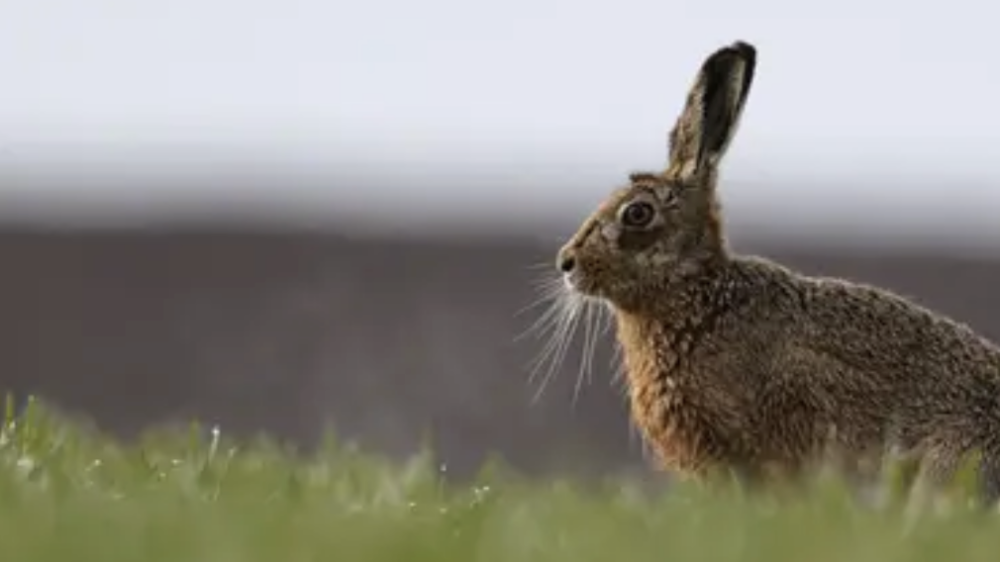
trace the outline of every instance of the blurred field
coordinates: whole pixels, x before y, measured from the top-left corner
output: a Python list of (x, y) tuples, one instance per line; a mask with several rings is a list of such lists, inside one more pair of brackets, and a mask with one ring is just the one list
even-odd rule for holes
[[(102, 429), (128, 440), (151, 425), (199, 419), (241, 439), (262, 431), (307, 450), (319, 442), (324, 425), (394, 459), (407, 458), (428, 433), (451, 481), (472, 477), (487, 455), (498, 455), (522, 473), (585, 476), (645, 472), (640, 444), (628, 428), (626, 403), (612, 382), (608, 341), (601, 341), (592, 382), (574, 396), (582, 333), (564, 366), (538, 401), (532, 400), (539, 386), (528, 382), (530, 361), (543, 349), (541, 340), (516, 337), (536, 319), (516, 312), (538, 297), (533, 280), (548, 267), (562, 235), (539, 236), (467, 232), (447, 236), (380, 234), (242, 224), (132, 228), (48, 229), (40, 227), (0, 227), (0, 391), (35, 395), (94, 420)], [(887, 286), (969, 323), (990, 337), (1000, 336), (1000, 261), (990, 255), (963, 257), (950, 249), (921, 246), (858, 249), (829, 239), (825, 245), (748, 235), (736, 237), (741, 250), (761, 253), (813, 273), (839, 275)]]
[(879, 512), (857, 508), (833, 481), (793, 500), (751, 499), (679, 485), (655, 494), (627, 482), (580, 483), (569, 480), (524, 480), (496, 466), (486, 468), (472, 484), (446, 486), (432, 458), (425, 455), (401, 463), (363, 454), (330, 438), (314, 455), (298, 456), (266, 440), (237, 445), (207, 429), (149, 432), (134, 446), (124, 448), (87, 429), (51, 415), (33, 402), (16, 418), (10, 402), (0, 436), (0, 559), (21, 561), (183, 562), (357, 560), (378, 561), (565, 560), (798, 561), (995, 560), (1000, 544), (1000, 520), (963, 511), (925, 521), (905, 538), (897, 509)]
[[(547, 263), (558, 238), (354, 236), (346, 233), (220, 228), (88, 230), (0, 229), (0, 309), (0, 389), (22, 398), (34, 394), (91, 423), (57, 417), (33, 406), (16, 419), (11, 405), (0, 432), (0, 560), (78, 562), (401, 560), (565, 560), (792, 561), (995, 560), (1000, 548), (1000, 518), (981, 519), (965, 511), (925, 523), (904, 540), (898, 511), (878, 512), (857, 508), (834, 483), (825, 483), (797, 501), (776, 504), (685, 487), (646, 473), (639, 443), (629, 432), (625, 405), (600, 357), (594, 381), (573, 401), (574, 356), (540, 401), (534, 403), (526, 366), (542, 343), (514, 338), (533, 320), (514, 313), (533, 299), (534, 264)], [(889, 287), (970, 323), (990, 337), (1000, 333), (998, 286), (1000, 263), (994, 256), (962, 257), (947, 249), (861, 249), (784, 244), (751, 238), (742, 248), (780, 259), (813, 273), (840, 275)], [(190, 419), (203, 420), (203, 428), (186, 428)], [(223, 428), (219, 441), (212, 436), (213, 423)], [(485, 464), (492, 455), (505, 465)]]

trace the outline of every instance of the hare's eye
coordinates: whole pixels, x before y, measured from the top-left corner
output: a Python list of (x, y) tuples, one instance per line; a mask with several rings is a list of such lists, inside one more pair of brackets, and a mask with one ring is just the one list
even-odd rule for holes
[(635, 201), (625, 205), (620, 211), (619, 219), (624, 227), (631, 228), (635, 228), (639, 229), (647, 227), (654, 219), (656, 211), (651, 203), (644, 201)]

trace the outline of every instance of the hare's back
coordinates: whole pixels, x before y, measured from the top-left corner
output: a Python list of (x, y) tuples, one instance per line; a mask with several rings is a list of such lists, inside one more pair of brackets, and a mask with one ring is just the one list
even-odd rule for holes
[(910, 376), (923, 372), (961, 376), (987, 371), (995, 372), (1000, 362), (1000, 349), (966, 325), (916, 302), (886, 289), (829, 278), (803, 278), (801, 282), (803, 313), (798, 327), (799, 335), (806, 340), (811, 348), (823, 350), (855, 365), (863, 365), (876, 370), (897, 369), (906, 371)]
[(866, 370), (899, 369), (920, 372), (928, 369), (938, 373), (972, 374), (976, 372), (997, 372), (1000, 361), (1000, 348), (965, 324), (885, 288), (828, 277), (809, 277), (762, 258), (740, 258), (736, 265), (744, 282), (769, 308), (771, 318), (780, 318), (783, 325), (780, 331), (793, 345), (813, 350)]

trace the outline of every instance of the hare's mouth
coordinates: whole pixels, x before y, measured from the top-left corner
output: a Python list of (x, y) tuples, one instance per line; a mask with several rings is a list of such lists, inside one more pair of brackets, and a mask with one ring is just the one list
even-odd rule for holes
[(563, 283), (566, 289), (581, 294), (591, 296), (596, 296), (596, 288), (592, 282), (578, 269), (563, 274)]
[(578, 286), (579, 282), (578, 280), (579, 276), (574, 272), (563, 274), (562, 279), (564, 287), (568, 290), (573, 291), (578, 291)]

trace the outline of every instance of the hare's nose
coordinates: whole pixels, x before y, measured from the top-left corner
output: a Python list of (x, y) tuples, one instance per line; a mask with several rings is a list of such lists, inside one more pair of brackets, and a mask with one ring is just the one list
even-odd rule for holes
[(560, 271), (564, 273), (568, 273), (572, 272), (576, 265), (576, 260), (572, 251), (564, 249), (565, 250), (560, 251), (557, 257), (557, 266)]

